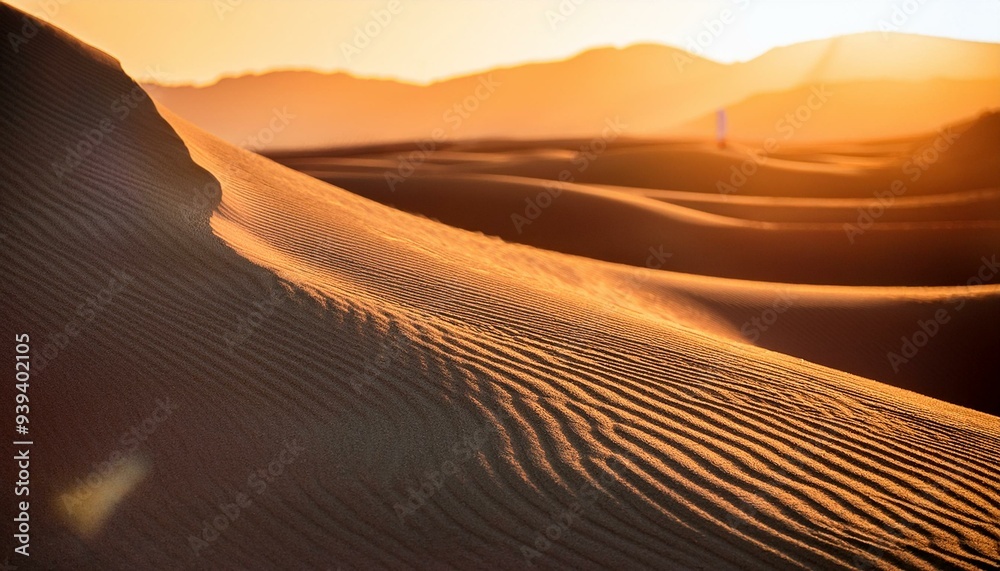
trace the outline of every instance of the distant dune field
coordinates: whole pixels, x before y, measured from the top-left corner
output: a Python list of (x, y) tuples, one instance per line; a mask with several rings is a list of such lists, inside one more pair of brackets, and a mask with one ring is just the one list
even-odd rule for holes
[[(447, 145), (432, 153), (402, 146), (278, 153), (273, 158), (288, 166), (374, 200), (462, 228), (545, 249), (619, 264), (748, 281), (657, 274), (656, 294), (681, 291), (699, 307), (712, 309), (713, 322), (724, 321), (733, 338), (996, 414), (1000, 393), (993, 382), (1000, 370), (992, 358), (1000, 333), (984, 316), (998, 314), (996, 251), (1000, 251), (1000, 172), (988, 165), (1000, 152), (1000, 114), (988, 114), (970, 123), (951, 126), (939, 133), (888, 142), (832, 146), (796, 146), (755, 161), (752, 147), (718, 150), (714, 145), (640, 140), (610, 140), (602, 153), (588, 151), (591, 141), (503, 142)], [(905, 358), (903, 335), (916, 334), (928, 319), (935, 338), (910, 364), (890, 355)], [(983, 287), (968, 288), (981, 270), (988, 279)], [(934, 313), (944, 307), (948, 323), (934, 325)], [(741, 177), (739, 188), (730, 183), (737, 171)]]
[[(450, 146), (387, 192), (385, 174), (407, 150), (325, 151), (265, 158), (209, 134), (150, 97), (108, 56), (44, 25), (17, 53), (0, 49), (5, 84), (0, 102), (2, 264), (13, 277), (0, 283), (4, 338), (30, 331), (36, 370), (32, 382), (34, 479), (32, 564), (51, 569), (856, 569), (860, 568), (989, 569), (1000, 561), (1000, 439), (993, 360), (1000, 284), (966, 285), (997, 250), (997, 173), (980, 165), (999, 133), (992, 114), (955, 127), (963, 133), (933, 171), (850, 245), (844, 227), (933, 135), (870, 144), (786, 148), (742, 190), (720, 201), (714, 173), (742, 160), (739, 145), (722, 151), (701, 143), (613, 144), (532, 218), (524, 210), (562, 169), (574, 169), (578, 144), (508, 142)], [(887, 370), (886, 351), (940, 309), (950, 318), (897, 375)], [(0, 4), (0, 32), (19, 33), (27, 15)], [(533, 220), (516, 231), (514, 214)]]

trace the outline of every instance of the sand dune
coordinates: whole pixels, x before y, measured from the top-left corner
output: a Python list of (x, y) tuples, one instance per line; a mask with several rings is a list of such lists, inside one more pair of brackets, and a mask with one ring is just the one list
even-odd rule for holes
[[(421, 140), (472, 140), (491, 138), (537, 139), (559, 137), (588, 138), (599, 135), (610, 117), (627, 124), (629, 136), (711, 137), (714, 133), (714, 114), (719, 107), (729, 108), (731, 139), (758, 142), (768, 137), (793, 135), (796, 142), (883, 138), (917, 134), (1000, 107), (1000, 49), (996, 45), (899, 34), (868, 33), (779, 48), (745, 64), (722, 65), (671, 47), (651, 45), (596, 49), (564, 61), (523, 65), (421, 86), (392, 81), (357, 78), (342, 74), (289, 71), (223, 79), (209, 86), (144, 86), (161, 102), (195, 124), (237, 145), (267, 151)], [(295, 116), (275, 133), (266, 132), (277, 114)], [(832, 95), (813, 98), (813, 87)], [(786, 119), (791, 112), (800, 118)]]
[[(710, 178), (740, 166), (738, 151), (720, 151), (704, 144), (618, 141), (580, 172), (573, 149), (581, 142), (511, 143), (450, 146), (429, 155), (414, 174), (399, 182), (384, 173), (396, 173), (410, 149), (362, 148), (345, 158), (345, 149), (275, 155), (282, 163), (372, 199), (458, 227), (541, 248), (608, 262), (720, 277), (769, 282), (758, 283), (669, 278), (656, 293), (681, 291), (711, 311), (740, 340), (996, 414), (1000, 395), (991, 382), (1000, 371), (991, 356), (1000, 338), (983, 316), (997, 314), (996, 291), (991, 287), (971, 291), (965, 286), (987, 262), (986, 276), (999, 248), (1000, 192), (996, 173), (979, 169), (1000, 142), (999, 115), (988, 115), (973, 123), (949, 127), (958, 137), (914, 183), (907, 167), (940, 135), (840, 148), (820, 155), (820, 148), (801, 145), (781, 150), (732, 195), (715, 192)], [(948, 313), (949, 324), (911, 364), (888, 357), (903, 354), (903, 335), (911, 336), (939, 308), (955, 308), (959, 298), (976, 309)], [(690, 190), (661, 190), (638, 186), (554, 182), (567, 170), (581, 180), (686, 188)], [(876, 197), (888, 193), (896, 176), (906, 181), (906, 189), (884, 208)], [(939, 286), (931, 291), (899, 286)]]
[(648, 246), (661, 246), (674, 255), (663, 267), (686, 273), (786, 283), (898, 286), (963, 286), (982, 264), (981, 258), (1000, 250), (1000, 209), (997, 200), (1000, 177), (988, 160), (1000, 142), (1000, 115), (995, 114), (933, 134), (898, 142), (892, 150), (859, 144), (842, 160), (830, 152), (817, 159), (816, 149), (800, 146), (771, 153), (749, 147), (720, 150), (708, 144), (615, 140), (594, 151), (583, 140), (561, 146), (527, 143), (516, 153), (508, 141), (504, 154), (487, 147), (482, 152), (445, 148), (443, 152), (359, 150), (349, 157), (323, 156), (315, 151), (274, 155), (282, 163), (367, 197), (464, 228), (547, 249), (618, 263), (643, 266)]
[[(29, 331), (36, 370), (32, 383), (34, 463), (32, 563), (44, 568), (312, 568), (564, 568), (569, 569), (990, 568), (1000, 560), (1000, 422), (992, 416), (744, 343), (728, 312), (760, 307), (777, 286), (635, 268), (483, 236), (382, 205), (220, 141), (149, 101), (113, 60), (45, 26), (17, 52), (0, 51), (5, 78), (0, 116), (4, 266), (13, 278), (2, 281), (3, 336)], [(785, 341), (802, 322), (839, 304), (899, 315), (961, 295), (986, 323), (1000, 289), (986, 284), (972, 288), (797, 288), (814, 310), (797, 315)], [(669, 215), (684, 223), (740, 224), (738, 218), (637, 195), (634, 200), (670, 207)], [(2, 36), (21, 30), (24, 14), (0, 5)], [(629, 203), (611, 190), (581, 185), (581, 192)], [(860, 310), (839, 322), (845, 328), (864, 321)]]

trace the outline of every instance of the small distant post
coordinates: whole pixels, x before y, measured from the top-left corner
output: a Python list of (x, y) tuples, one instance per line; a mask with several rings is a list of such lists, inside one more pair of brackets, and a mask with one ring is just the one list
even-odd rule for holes
[(717, 119), (716, 124), (716, 135), (718, 147), (721, 149), (725, 149), (727, 145), (726, 141), (727, 129), (727, 116), (725, 108), (718, 108), (716, 116)]

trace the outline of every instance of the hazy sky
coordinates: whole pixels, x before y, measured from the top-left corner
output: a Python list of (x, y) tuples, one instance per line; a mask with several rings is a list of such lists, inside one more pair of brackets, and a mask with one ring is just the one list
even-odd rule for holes
[(167, 83), (206, 83), (220, 76), (287, 68), (307, 68), (424, 82), (502, 65), (565, 58), (591, 47), (653, 42), (683, 47), (722, 62), (748, 60), (776, 46), (856, 32), (886, 30), (1000, 43), (1000, 0), (493, 0), (8, 0), (11, 4), (51, 22), (118, 58), (127, 72), (141, 80), (155, 79)]

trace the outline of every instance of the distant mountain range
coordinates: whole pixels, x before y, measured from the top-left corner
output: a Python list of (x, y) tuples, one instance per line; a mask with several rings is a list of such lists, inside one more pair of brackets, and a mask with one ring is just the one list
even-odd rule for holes
[(599, 135), (607, 120), (617, 118), (627, 126), (626, 136), (713, 138), (717, 108), (727, 108), (730, 138), (753, 142), (772, 137), (805, 142), (853, 138), (889, 138), (928, 131), (1000, 107), (1000, 45), (900, 34), (867, 33), (780, 47), (748, 62), (726, 65), (700, 58), (682, 50), (657, 44), (595, 49), (566, 60), (498, 69), (425, 85), (306, 71), (280, 71), (225, 79), (203, 87), (144, 85), (154, 98), (187, 119), (230, 142), (261, 150), (357, 145), (426, 139), (532, 139)]

